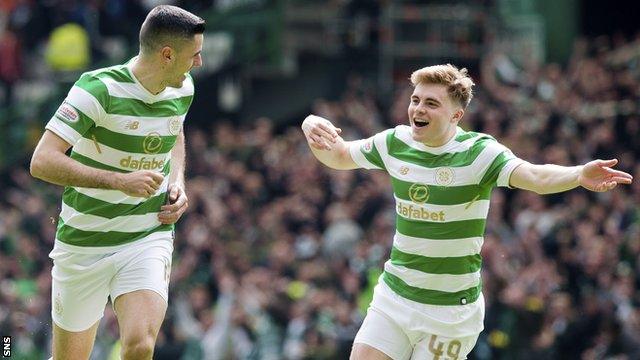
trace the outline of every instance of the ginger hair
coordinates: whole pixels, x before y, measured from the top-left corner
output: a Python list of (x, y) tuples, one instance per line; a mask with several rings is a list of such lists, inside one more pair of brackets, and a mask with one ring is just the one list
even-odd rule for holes
[(475, 85), (466, 68), (459, 69), (450, 64), (444, 65), (437, 65), (425, 67), (413, 72), (410, 78), (411, 83), (414, 87), (421, 83), (446, 85), (447, 92), (451, 99), (455, 101), (465, 110), (473, 97), (473, 91), (472, 87)]

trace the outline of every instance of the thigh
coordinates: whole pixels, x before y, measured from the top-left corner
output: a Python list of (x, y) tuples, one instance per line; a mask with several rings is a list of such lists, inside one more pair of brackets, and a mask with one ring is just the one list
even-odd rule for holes
[(388, 356), (383, 352), (369, 345), (362, 343), (354, 343), (350, 357), (350, 360), (394, 360)]
[(71, 333), (83, 332), (91, 327), (102, 318), (109, 293), (109, 284), (112, 278), (114, 269), (109, 255), (79, 254), (56, 250), (51, 253), (54, 265), (52, 269), (52, 287), (51, 300), (52, 308), (51, 313), (53, 321), (60, 328)]
[(470, 336), (454, 338), (432, 334), (428, 334), (415, 345), (413, 354), (411, 358), (413, 360), (424, 359), (448, 359), (453, 360), (466, 359), (468, 355), (474, 347), (480, 333)]
[(380, 310), (376, 308), (370, 307), (367, 312), (365, 319), (354, 340), (354, 346), (351, 358), (359, 360), (362, 359), (383, 359), (406, 360), (411, 356), (412, 350), (411, 344), (409, 339), (401, 327), (394, 321)]
[(135, 342), (144, 339), (155, 339), (162, 323), (167, 308), (168, 284), (171, 262), (171, 255), (172, 249), (170, 243), (156, 243), (142, 247), (130, 249), (118, 255), (118, 271), (112, 282), (111, 295), (120, 329), (121, 337), (124, 343), (131, 341)]
[(88, 329), (78, 332), (70, 332), (61, 328), (54, 323), (53, 326), (53, 337), (52, 344), (53, 360), (61, 359), (68, 360), (84, 360), (89, 359), (94, 343), (99, 322), (99, 320)]
[(124, 344), (137, 343), (142, 341), (153, 340), (154, 342), (160, 329), (167, 307), (167, 303), (157, 292), (150, 290), (138, 290), (118, 296), (114, 302), (114, 308), (117, 318), (119, 326), (121, 342)]
[(166, 303), (168, 300), (168, 289), (171, 265), (172, 247), (171, 243), (166, 241), (151, 243), (144, 246), (139, 246), (124, 250), (117, 254), (116, 263), (116, 270), (117, 272), (112, 281), (110, 289), (110, 296), (115, 305), (114, 300), (124, 294), (140, 290), (150, 290), (156, 292)]

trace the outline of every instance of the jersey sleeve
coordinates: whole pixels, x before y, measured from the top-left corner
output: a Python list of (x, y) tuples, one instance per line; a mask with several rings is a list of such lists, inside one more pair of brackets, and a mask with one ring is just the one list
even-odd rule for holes
[(383, 156), (386, 156), (387, 142), (388, 135), (394, 130), (392, 129), (388, 129), (377, 134), (369, 138), (351, 142), (349, 148), (350, 153), (353, 160), (359, 167), (367, 169), (379, 169), (386, 170), (386, 167), (384, 163)]
[(488, 141), (489, 143), (485, 149), (489, 154), (486, 158), (487, 160), (486, 169), (483, 174), (479, 185), (493, 187), (509, 187), (509, 183), (510, 177), (515, 168), (525, 162), (525, 161), (515, 156), (512, 151), (492, 138), (489, 138), (482, 141)]
[(107, 88), (102, 81), (88, 73), (82, 75), (80, 79), (73, 85), (66, 97), (47, 124), (46, 128), (62, 138), (73, 146), (93, 127), (100, 123), (106, 116), (106, 108), (108, 104), (109, 97)]

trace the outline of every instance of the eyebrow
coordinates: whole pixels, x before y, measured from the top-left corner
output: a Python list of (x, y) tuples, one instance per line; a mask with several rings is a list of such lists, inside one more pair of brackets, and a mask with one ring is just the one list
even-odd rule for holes
[[(428, 97), (427, 96), (426, 101), (432, 101), (438, 104), (441, 104), (441, 102), (437, 99), (433, 97)], [(419, 100), (419, 96), (415, 95), (412, 95), (411, 97), (412, 99), (414, 98), (418, 98)]]

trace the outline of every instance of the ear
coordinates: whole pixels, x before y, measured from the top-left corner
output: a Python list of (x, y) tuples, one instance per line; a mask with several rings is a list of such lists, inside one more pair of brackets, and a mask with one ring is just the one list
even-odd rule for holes
[(175, 54), (172, 48), (168, 46), (164, 46), (161, 50), (160, 52), (162, 61), (166, 63), (170, 62), (174, 59), (175, 55)]
[(453, 114), (452, 121), (453, 122), (457, 123), (458, 122), (461, 120), (464, 114), (464, 110), (461, 108), (460, 108)]

